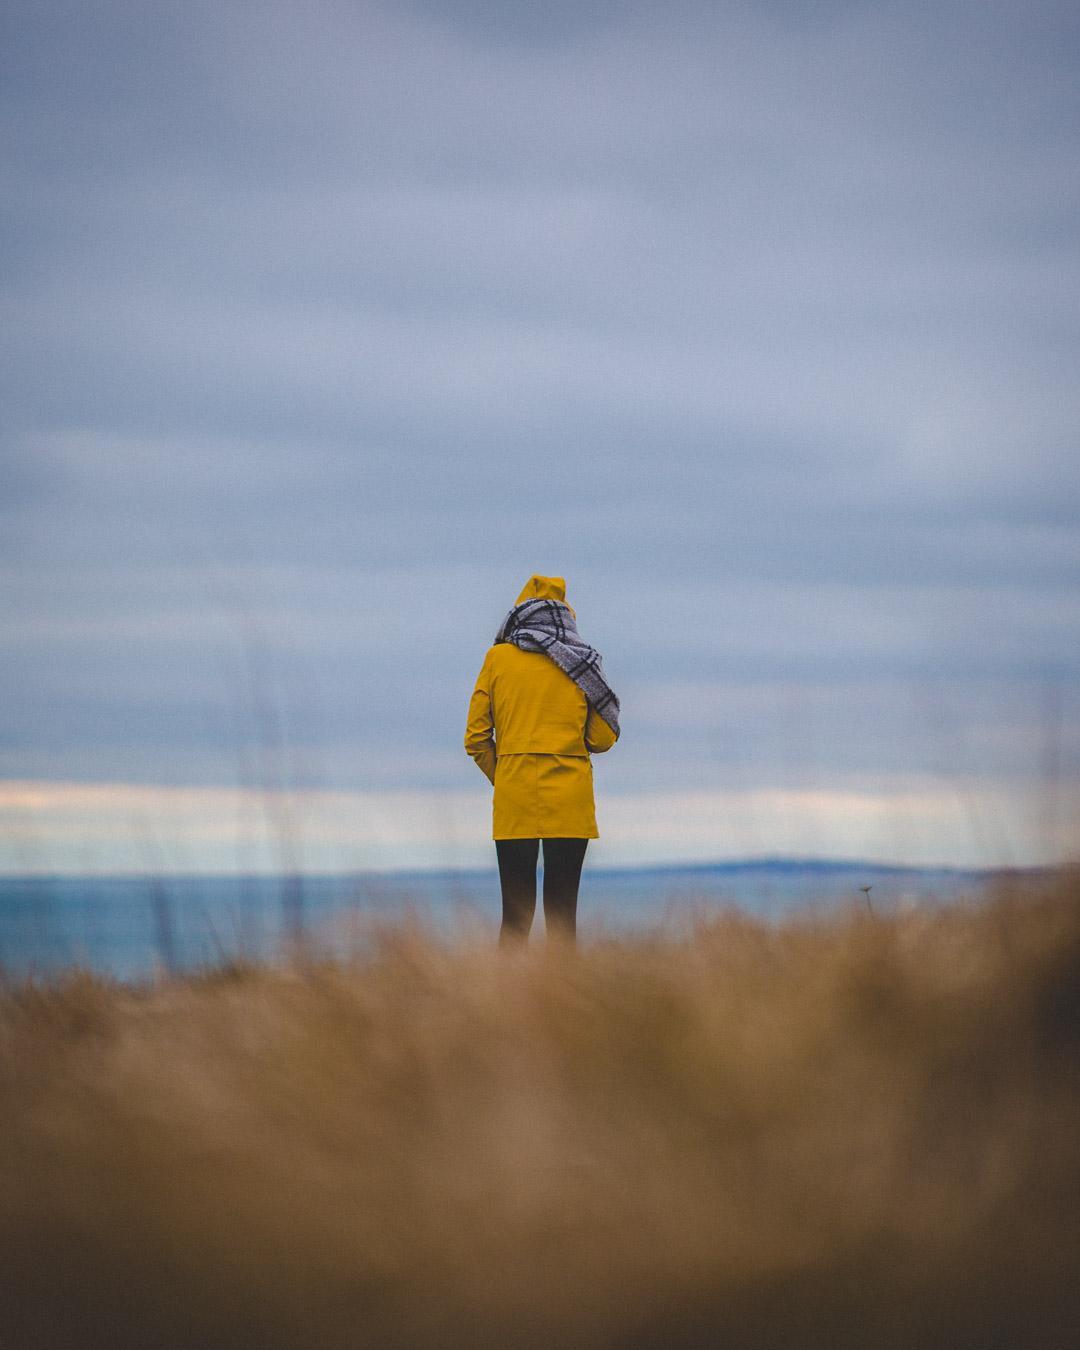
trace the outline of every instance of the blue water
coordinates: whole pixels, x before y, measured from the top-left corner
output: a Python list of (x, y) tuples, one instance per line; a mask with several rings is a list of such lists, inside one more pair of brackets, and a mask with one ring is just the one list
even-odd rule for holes
[[(159, 969), (191, 970), (240, 958), (272, 958), (281, 952), (283, 937), (301, 930), (317, 949), (346, 956), (371, 920), (396, 922), (412, 916), (441, 932), (468, 923), (495, 936), (501, 911), (497, 875), (492, 869), (473, 872), (428, 872), (298, 877), (175, 876), (161, 877), (0, 877), (0, 970), (7, 975), (48, 977), (76, 964), (124, 981), (150, 978)], [(868, 906), (860, 887), (871, 885), (869, 902), (877, 914), (905, 905), (943, 902), (978, 891), (989, 873), (893, 868), (867, 863), (791, 860), (768, 860), (703, 866), (584, 872), (579, 906), (579, 933), (583, 942), (605, 933), (677, 928), (703, 910), (733, 905), (770, 921), (805, 907)], [(542, 934), (540, 907), (533, 934)]]

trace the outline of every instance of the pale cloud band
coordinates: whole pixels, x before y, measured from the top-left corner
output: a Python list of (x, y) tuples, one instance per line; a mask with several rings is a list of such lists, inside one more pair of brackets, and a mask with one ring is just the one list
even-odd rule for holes
[[(481, 791), (267, 792), (238, 788), (182, 788), (125, 784), (13, 780), (0, 783), (0, 872), (21, 874), (272, 873), (296, 869), (311, 874), (373, 869), (466, 869), (494, 865), (487, 794)], [(820, 856), (822, 837), (828, 837), (833, 856), (926, 865), (1007, 866), (1064, 859), (1073, 833), (1065, 826), (1080, 814), (1080, 792), (1071, 789), (1051, 803), (1044, 794), (1023, 794), (1001, 784), (910, 784), (883, 791), (747, 790), (611, 795), (599, 803), (602, 838), (591, 846), (590, 866), (610, 867), (779, 855)]]

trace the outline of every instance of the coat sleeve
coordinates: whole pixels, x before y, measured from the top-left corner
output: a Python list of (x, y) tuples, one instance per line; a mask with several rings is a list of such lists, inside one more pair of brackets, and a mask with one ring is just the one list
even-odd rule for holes
[(486, 657), (478, 677), (470, 701), (464, 743), (465, 749), (488, 779), (494, 784), (496, 758), (496, 749), (494, 737), (490, 687), (490, 671)]
[(591, 753), (602, 753), (612, 748), (618, 738), (615, 733), (607, 723), (593, 707), (589, 705), (585, 731), (585, 747)]

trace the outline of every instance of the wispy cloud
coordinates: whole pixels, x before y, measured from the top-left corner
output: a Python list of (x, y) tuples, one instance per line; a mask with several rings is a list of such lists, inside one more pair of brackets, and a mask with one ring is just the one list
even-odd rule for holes
[[(297, 868), (310, 873), (390, 868), (470, 868), (490, 863), (489, 793), (425, 791), (259, 793), (240, 789), (176, 789), (125, 784), (10, 781), (0, 785), (0, 871), (24, 873), (273, 872)], [(1080, 808), (1080, 792), (1069, 791), (1056, 824), (1031, 811), (1028, 799), (998, 784), (950, 790), (924, 783), (895, 792), (744, 790), (623, 794), (600, 802), (601, 839), (590, 846), (590, 867), (777, 855), (820, 856), (825, 838), (832, 856), (955, 866), (1007, 866), (1059, 859), (1072, 844), (1071, 824)]]

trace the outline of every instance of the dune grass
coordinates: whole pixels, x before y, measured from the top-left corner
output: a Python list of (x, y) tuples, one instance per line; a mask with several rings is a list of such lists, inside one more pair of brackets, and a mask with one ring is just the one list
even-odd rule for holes
[(946, 908), (887, 916), (860, 911), (764, 926), (732, 912), (700, 922), (692, 932), (547, 947), (540, 932), (525, 951), (498, 952), (489, 933), (438, 939), (414, 925), (374, 931), (358, 958), (242, 966), (132, 988), (76, 972), (58, 982), (9, 984), (0, 991), (0, 1340), (8, 1350), (240, 1347), (619, 1347), (1072, 1347), (1080, 1320), (1080, 877), (1069, 872), (1040, 890), (1007, 890)]

